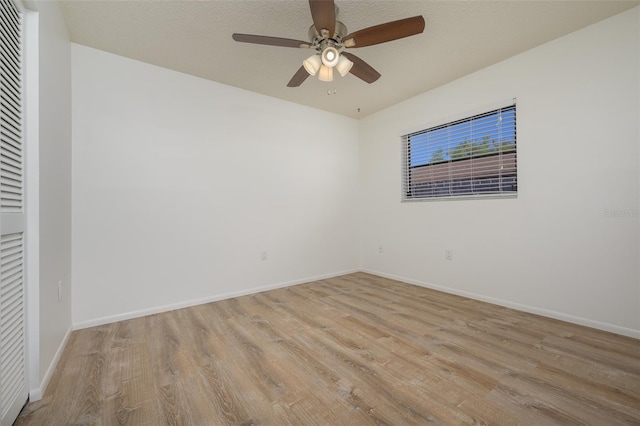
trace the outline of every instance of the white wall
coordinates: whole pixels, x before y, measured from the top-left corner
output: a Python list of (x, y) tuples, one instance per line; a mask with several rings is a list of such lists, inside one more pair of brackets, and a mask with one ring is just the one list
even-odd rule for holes
[[(640, 195), (639, 7), (542, 46), (366, 118), (359, 122), (167, 70), (73, 44), (73, 323), (81, 327), (353, 270), (359, 266), (364, 270), (629, 335), (640, 336), (640, 237), (638, 211)], [(400, 203), (400, 135), (451, 119), (514, 97), (518, 99), (519, 194), (518, 199)], [(446, 262), (443, 250), (452, 248), (455, 259)], [(260, 251), (267, 249), (269, 260), (260, 261)], [(319, 134), (322, 127), (329, 128), (329, 139)], [(613, 218), (606, 211), (624, 212)]]
[[(357, 220), (358, 162), (357, 121), (127, 59), (72, 43), (73, 93), (73, 323), (80, 327), (202, 301), (354, 270), (358, 267)], [(261, 261), (261, 250), (268, 250), (268, 260)]]
[[(65, 339), (71, 328), (71, 51), (68, 33), (57, 2), (39, 2), (26, 2), (27, 7), (38, 12), (38, 83), (39, 89), (37, 96), (39, 121), (37, 125), (39, 158), (38, 176), (38, 191), (39, 217), (37, 225), (39, 229), (39, 248), (38, 277), (39, 283), (35, 289), (30, 287), (29, 297), (37, 297), (36, 301), (30, 299), (29, 308), (37, 307), (37, 313), (30, 312), (30, 318), (38, 318), (38, 327), (30, 327), (30, 332), (36, 330), (36, 341), (30, 340), (31, 357), (39, 365), (30, 367), (30, 379), (31, 399), (38, 399), (54, 368)], [(58, 281), (63, 284), (63, 299), (58, 301)]]
[[(640, 337), (639, 205), (640, 85), (639, 7), (539, 47), (363, 119), (360, 124), (361, 236), (361, 264), (365, 270), (560, 318)], [(519, 192), (518, 199), (400, 203), (400, 136), (515, 96), (517, 100)], [(626, 210), (622, 217), (607, 217), (606, 210)], [(445, 261), (445, 248), (454, 250), (453, 261)], [(384, 253), (378, 253), (378, 244), (384, 244)]]

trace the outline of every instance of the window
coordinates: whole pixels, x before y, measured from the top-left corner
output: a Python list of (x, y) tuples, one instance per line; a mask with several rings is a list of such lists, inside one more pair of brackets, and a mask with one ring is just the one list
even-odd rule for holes
[(514, 197), (517, 193), (516, 126), (516, 105), (509, 106), (402, 136), (403, 164), (403, 201), (445, 198)]

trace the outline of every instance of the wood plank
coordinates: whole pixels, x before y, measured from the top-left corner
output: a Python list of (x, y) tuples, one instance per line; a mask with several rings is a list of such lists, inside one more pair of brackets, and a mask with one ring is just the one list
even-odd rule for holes
[(629, 338), (362, 273), (356, 273), (73, 332), (42, 400), (26, 406), (15, 425), (68, 424), (136, 425), (277, 424), (640, 424), (640, 341)]

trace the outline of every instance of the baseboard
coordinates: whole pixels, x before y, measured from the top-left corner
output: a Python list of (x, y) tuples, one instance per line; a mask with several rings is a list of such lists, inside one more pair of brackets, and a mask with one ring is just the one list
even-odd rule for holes
[[(339, 276), (357, 272), (363, 272), (420, 286), (485, 302), (551, 318), (597, 329), (635, 338), (640, 339), (640, 330), (633, 329), (550, 310), (531, 306), (470, 292), (463, 291), (448, 287), (370, 269), (353, 269), (295, 280), (251, 288), (235, 292), (230, 292), (146, 309), (113, 315), (90, 320), (73, 323), (73, 330), (92, 327), (169, 311), (257, 293), (261, 292)], [(52, 363), (52, 366), (43, 379), (43, 383), (47, 384), (71, 330), (69, 330)]]
[(218, 301), (257, 293), (274, 289), (283, 288), (314, 281), (331, 278), (352, 273), (358, 272), (360, 269), (353, 269), (327, 274), (315, 276), (284, 282), (277, 283), (258, 287), (254, 287), (239, 291), (213, 295), (202, 298), (189, 300), (167, 305), (129, 312), (73, 323), (74, 330), (87, 328), (116, 322), (174, 310)]
[(29, 401), (32, 402), (40, 400), (45, 392), (50, 380), (61, 357), (73, 329), (71, 326), (67, 331), (54, 356), (38, 388), (29, 390)]
[(440, 291), (447, 293), (485, 302), (551, 318), (588, 327), (630, 337), (640, 339), (640, 330), (632, 329), (612, 324), (605, 323), (542, 308), (534, 307), (522, 304), (455, 289), (417, 280), (373, 270), (363, 269), (360, 271), (370, 274)]

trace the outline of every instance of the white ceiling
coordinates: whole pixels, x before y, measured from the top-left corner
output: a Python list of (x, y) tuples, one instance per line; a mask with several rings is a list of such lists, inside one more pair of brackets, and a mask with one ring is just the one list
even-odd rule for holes
[(350, 50), (382, 74), (378, 81), (370, 85), (350, 74), (343, 78), (337, 75), (332, 83), (324, 83), (311, 76), (299, 88), (287, 88), (286, 84), (312, 50), (237, 43), (230, 36), (235, 32), (306, 40), (311, 21), (308, 2), (304, 0), (211, 0), (207, 1), (163, 0), (62, 0), (62, 10), (73, 42), (189, 74), (297, 103), (352, 117), (362, 117), (623, 11), (638, 5), (640, 1), (478, 1), (336, 0), (340, 18), (350, 32), (381, 23), (418, 15), (425, 17), (426, 27), (423, 34), (379, 45)]

